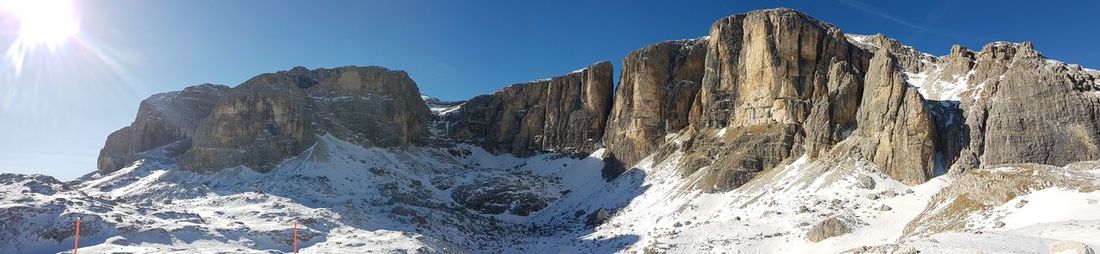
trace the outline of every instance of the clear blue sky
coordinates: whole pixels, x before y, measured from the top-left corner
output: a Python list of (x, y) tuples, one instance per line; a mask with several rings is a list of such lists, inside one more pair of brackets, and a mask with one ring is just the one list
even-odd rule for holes
[[(956, 43), (977, 49), (989, 41), (1031, 41), (1048, 57), (1095, 68), (1100, 67), (1098, 1), (882, 1), (860, 0), (772, 1), (715, 0), (709, 1), (432, 1), (407, 0), (379, 1), (162, 0), (76, 1), (76, 11), (80, 25), (79, 42), (67, 41), (51, 50), (41, 49), (26, 55), (21, 73), (15, 76), (6, 60), (0, 80), (0, 172), (41, 173), (68, 179), (94, 171), (97, 153), (109, 133), (132, 122), (139, 101), (152, 93), (176, 90), (205, 82), (235, 85), (259, 73), (283, 70), (300, 65), (312, 68), (351, 65), (377, 65), (408, 71), (424, 93), (452, 101), (491, 92), (507, 84), (556, 75), (605, 59), (617, 65), (628, 51), (659, 41), (704, 36), (715, 19), (759, 8), (786, 7), (797, 9), (836, 25), (848, 33), (871, 34), (881, 32), (924, 51), (939, 55), (944, 54)], [(0, 46), (11, 49), (20, 27), (7, 12), (0, 19)]]

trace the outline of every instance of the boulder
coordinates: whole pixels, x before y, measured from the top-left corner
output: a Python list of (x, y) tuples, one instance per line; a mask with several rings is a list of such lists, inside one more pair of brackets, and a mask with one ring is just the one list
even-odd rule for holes
[(599, 208), (591, 213), (586, 217), (586, 225), (592, 227), (598, 226), (606, 222), (611, 216), (611, 211), (607, 209), (603, 208)]
[(808, 232), (806, 237), (810, 241), (815, 242), (819, 242), (826, 239), (846, 234), (852, 232), (853, 228), (849, 224), (849, 223), (835, 216), (826, 219), (813, 226)]

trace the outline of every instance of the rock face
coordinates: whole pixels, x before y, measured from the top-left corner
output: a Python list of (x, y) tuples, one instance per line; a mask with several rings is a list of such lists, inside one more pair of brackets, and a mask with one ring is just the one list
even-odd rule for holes
[(131, 125), (114, 132), (109, 136), (99, 156), (97, 168), (99, 173), (104, 174), (112, 172), (122, 168), (137, 160), (137, 153), (191, 138), (198, 128), (198, 123), (209, 115), (216, 102), (231, 88), (219, 85), (204, 84), (186, 88), (180, 91), (157, 94), (142, 101), (139, 107), (137, 117)]
[(893, 178), (907, 184), (913, 185), (922, 183), (933, 176), (934, 156), (934, 136), (931, 116), (925, 105), (925, 101), (915, 89), (907, 84), (893, 56), (885, 49), (880, 49), (870, 62), (870, 67), (866, 76), (862, 101), (857, 116), (858, 127), (852, 137), (862, 156), (872, 161)]
[(881, 34), (871, 35), (872, 36), (860, 35), (847, 35), (849, 42), (870, 52), (876, 52), (880, 50), (885, 50), (891, 54), (901, 71), (909, 73), (918, 73), (924, 70), (934, 67), (938, 60), (936, 57), (919, 51), (911, 47), (905, 45), (894, 39)]
[(969, 75), (971, 89), (963, 94), (961, 103), (966, 115), (969, 145), (963, 152), (955, 167), (963, 170), (980, 166), (1026, 162), (1053, 165), (1065, 165), (1071, 162), (1100, 159), (1100, 76), (1100, 72), (1083, 69), (1079, 66), (1050, 61), (1044, 58), (1028, 43), (998, 43), (987, 44), (976, 56)]
[(684, 168), (686, 174), (693, 174), (701, 166), (711, 165), (704, 174), (712, 175), (701, 187), (706, 190), (725, 190), (735, 187), (758, 171), (775, 167), (788, 158), (806, 153), (813, 158), (827, 151), (853, 128), (862, 90), (862, 79), (869, 54), (861, 48), (850, 45), (839, 29), (799, 12), (787, 9), (772, 9), (724, 18), (713, 24), (708, 42), (705, 72), (701, 90), (693, 110), (699, 117), (693, 124), (700, 133), (696, 136), (689, 159), (699, 161)]
[(291, 70), (260, 75), (249, 80), (233, 90), (215, 106), (210, 116), (204, 120), (195, 137), (191, 148), (183, 157), (182, 166), (192, 170), (208, 170), (243, 165), (261, 171), (271, 168), (285, 158), (299, 154), (311, 145), (317, 135), (329, 135), (364, 146), (385, 147), (401, 147), (426, 142), (429, 113), (414, 82), (403, 72), (373, 66), (308, 70), (299, 66)]
[(669, 41), (656, 44), (631, 52), (623, 61), (622, 73), (619, 86), (616, 91), (615, 100), (603, 141), (605, 145), (622, 165), (629, 167), (654, 151), (663, 141), (665, 135), (677, 132), (689, 125), (689, 114), (699, 90), (704, 71), (704, 62), (706, 55), (706, 40), (702, 39)]
[(613, 83), (613, 69), (610, 62), (601, 62), (562, 76), (512, 85), (490, 95), (478, 96), (468, 101), (455, 112), (448, 114), (448, 136), (455, 140), (480, 144), (487, 150), (496, 153), (511, 153), (522, 156), (545, 150), (553, 150), (570, 153), (585, 153), (594, 151), (603, 135), (606, 122), (611, 106)]
[(308, 70), (301, 66), (291, 70), (259, 75), (234, 88), (222, 86), (204, 85), (190, 87), (182, 91), (156, 95), (142, 102), (138, 117), (132, 125), (122, 129), (109, 136), (99, 160), (100, 173), (109, 173), (136, 160), (138, 153), (178, 141), (179, 161), (183, 168), (197, 171), (212, 170), (241, 165), (262, 171), (273, 167), (287, 157), (297, 155), (313, 144), (316, 135), (332, 135), (340, 139), (366, 146), (389, 147), (401, 147), (427, 142), (429, 113), (415, 84), (405, 72), (389, 70), (381, 67), (348, 67)]
[[(991, 43), (976, 53), (956, 44), (946, 57), (933, 57), (884, 36), (846, 35), (834, 26), (790, 9), (769, 9), (727, 17), (716, 22), (705, 39), (667, 41), (636, 50), (623, 59), (623, 73), (613, 101), (613, 67), (605, 61), (562, 76), (518, 84), (458, 104), (433, 101), (435, 121), (413, 81), (403, 72), (377, 67), (350, 67), (310, 70), (302, 68), (260, 75), (235, 88), (207, 84), (152, 97), (143, 102), (134, 123), (110, 135), (97, 163), (102, 174), (114, 171), (135, 161), (143, 151), (172, 144), (171, 152), (185, 169), (204, 171), (241, 165), (263, 171), (310, 148), (318, 135), (328, 135), (364, 146), (395, 147), (430, 144), (429, 125), (440, 142), (473, 142), (492, 152), (525, 156), (542, 151), (589, 154), (602, 146), (608, 148), (604, 174), (609, 180), (652, 153), (682, 150), (681, 176), (694, 178), (693, 185), (705, 191), (722, 191), (738, 187), (761, 171), (780, 166), (804, 154), (808, 158), (858, 156), (870, 160), (890, 176), (906, 184), (920, 184), (948, 166), (959, 171), (1007, 163), (1033, 163), (1057, 165), (1100, 158), (1100, 72), (1045, 59), (1027, 43)], [(669, 149), (660, 149), (668, 133), (688, 138)]]

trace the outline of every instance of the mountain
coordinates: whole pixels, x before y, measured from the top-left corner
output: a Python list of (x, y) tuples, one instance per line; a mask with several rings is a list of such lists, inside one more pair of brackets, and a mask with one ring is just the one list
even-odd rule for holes
[(422, 94), (407, 73), (375, 66), (309, 70), (303, 67), (260, 75), (234, 87), (203, 84), (143, 100), (134, 123), (110, 135), (100, 156), (99, 170), (67, 183), (42, 175), (0, 174), (0, 251), (15, 253), (58, 253), (70, 251), (75, 218), (81, 218), (81, 252), (261, 253), (293, 251), (295, 230), (302, 253), (420, 252), (443, 253), (1094, 253), (1100, 246), (1100, 126), (1100, 71), (1047, 59), (1030, 43), (992, 42), (977, 52), (955, 45), (948, 56), (931, 56), (883, 35), (854, 35), (793, 9), (767, 9), (716, 20), (707, 37), (654, 43), (626, 55), (617, 87), (611, 62), (604, 61), (555, 77), (516, 84), (462, 102), (445, 102)]

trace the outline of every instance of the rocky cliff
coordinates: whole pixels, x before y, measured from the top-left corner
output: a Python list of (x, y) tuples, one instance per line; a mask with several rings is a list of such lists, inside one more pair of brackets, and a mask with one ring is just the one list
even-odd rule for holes
[[(976, 52), (955, 44), (947, 56), (931, 57), (881, 35), (870, 36), (849, 36), (853, 41), (870, 50), (884, 48), (893, 55), (900, 69), (904, 70), (906, 82), (929, 100), (926, 105), (932, 114), (938, 167), (960, 171), (1009, 163), (1035, 163), (1060, 166), (1079, 161), (1094, 160), (1100, 158), (1096, 148), (1100, 143), (1096, 138), (1100, 131), (1096, 124), (1098, 109), (1096, 92), (1100, 83), (1100, 72), (1047, 59), (1029, 43), (993, 42)], [(1041, 104), (1035, 98), (1043, 98)]]
[(587, 153), (595, 150), (603, 135), (606, 122), (612, 105), (613, 69), (610, 62), (601, 62), (561, 76), (511, 85), (489, 95), (477, 96), (464, 103), (459, 110), (447, 115), (448, 136), (455, 140), (480, 144), (487, 150), (496, 153), (510, 153), (523, 156), (539, 151), (551, 150), (569, 153)]
[(700, 132), (693, 142), (689, 159), (698, 161), (682, 169), (686, 175), (699, 174), (700, 187), (706, 190), (726, 190), (738, 186), (757, 172), (780, 165), (783, 161), (806, 153), (814, 157), (831, 149), (832, 145), (846, 138), (846, 133), (854, 128), (869, 54), (863, 49), (850, 45), (839, 29), (799, 12), (787, 9), (773, 9), (732, 16), (720, 20), (711, 27), (702, 87), (694, 110), (699, 111), (699, 119), (693, 123)]
[(623, 59), (622, 74), (615, 95), (615, 99), (603, 141), (612, 156), (626, 166), (630, 166), (655, 151), (664, 140), (666, 135), (676, 133), (690, 124), (689, 115), (702, 81), (707, 43), (706, 39), (670, 41), (654, 44), (632, 52)]
[(99, 155), (97, 168), (99, 173), (109, 173), (122, 168), (137, 160), (137, 153), (179, 141), (187, 143), (199, 127), (198, 123), (209, 115), (216, 102), (221, 99), (230, 88), (219, 85), (204, 84), (186, 88), (180, 91), (157, 94), (145, 99), (140, 103), (137, 115), (133, 123), (109, 135)]
[[(834, 26), (790, 9), (769, 9), (718, 19), (705, 39), (666, 41), (633, 51), (624, 58), (619, 88), (613, 88), (612, 65), (606, 61), (557, 77), (511, 85), (492, 94), (479, 96), (461, 104), (440, 107), (434, 122), (414, 82), (405, 73), (372, 66), (309, 70), (302, 68), (260, 75), (237, 87), (200, 86), (147, 99), (133, 124), (111, 135), (100, 156), (100, 172), (109, 172), (133, 162), (141, 151), (177, 142), (183, 168), (205, 170), (244, 165), (261, 171), (308, 149), (318, 135), (329, 135), (364, 146), (395, 147), (431, 144), (428, 129), (433, 127), (441, 141), (477, 143), (491, 152), (525, 156), (544, 151), (585, 154), (606, 146), (605, 160), (618, 164), (618, 170), (604, 173), (610, 179), (649, 155), (679, 149), (685, 152), (680, 174), (698, 179), (695, 186), (711, 192), (732, 189), (753, 178), (757, 172), (784, 165), (803, 155), (809, 158), (856, 156), (874, 163), (885, 173), (907, 184), (918, 184), (948, 168), (967, 169), (1000, 164), (1025, 162), (1056, 165), (1100, 158), (1100, 125), (1100, 72), (1045, 59), (1027, 43), (992, 43), (976, 53), (956, 44), (948, 56), (934, 57), (883, 35), (846, 35)], [(669, 133), (686, 137), (685, 142), (661, 150)], [(1033, 98), (1048, 98), (1045, 103), (1034, 103)]]
[[(100, 172), (109, 172), (132, 162), (140, 152), (168, 143), (182, 140), (180, 163), (183, 168), (191, 170), (212, 170), (235, 166), (245, 166), (261, 171), (269, 169), (288, 157), (297, 155), (312, 145), (317, 135), (329, 135), (364, 146), (399, 147), (425, 143), (428, 137), (427, 128), (430, 114), (420, 95), (415, 83), (403, 72), (373, 66), (309, 70), (299, 66), (291, 70), (259, 75), (234, 88), (211, 86), (190, 87), (181, 92), (156, 96), (144, 102), (136, 122), (110, 136), (100, 158)], [(157, 101), (174, 102), (166, 104)]]
[(1100, 92), (1100, 72), (1045, 59), (1028, 43), (998, 43), (987, 44), (980, 52), (976, 53), (972, 64), (958, 66), (958, 68), (971, 67), (968, 71), (969, 88), (962, 96), (961, 102), (969, 129), (969, 146), (962, 152), (957, 168), (964, 169), (1008, 163), (1035, 163), (1062, 166), (1072, 162), (1100, 159)]
[(934, 158), (934, 133), (931, 115), (926, 107), (925, 101), (915, 88), (909, 86), (894, 57), (886, 48), (877, 51), (870, 63), (870, 67), (866, 75), (862, 101), (856, 118), (858, 125), (850, 140), (857, 146), (861, 156), (873, 162), (888, 175), (901, 182), (912, 185), (922, 183), (933, 176)]

